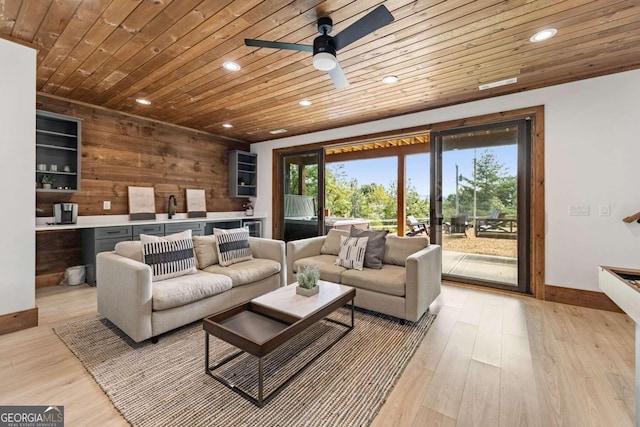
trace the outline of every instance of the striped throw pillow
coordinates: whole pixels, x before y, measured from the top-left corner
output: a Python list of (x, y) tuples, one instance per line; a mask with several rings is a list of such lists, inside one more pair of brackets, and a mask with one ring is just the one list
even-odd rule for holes
[(162, 237), (141, 234), (140, 239), (142, 243), (143, 257), (143, 261), (151, 267), (153, 276), (152, 281), (159, 281), (188, 274), (196, 273), (195, 260), (191, 230), (187, 230), (182, 232)]
[(340, 249), (335, 264), (350, 269), (362, 270), (364, 262), (365, 255), (368, 239), (368, 237), (354, 237), (340, 236)]
[(228, 230), (214, 228), (214, 234), (216, 238), (216, 245), (218, 256), (220, 266), (228, 266), (238, 262), (252, 259), (252, 255), (249, 243), (249, 232), (246, 228), (226, 229)]

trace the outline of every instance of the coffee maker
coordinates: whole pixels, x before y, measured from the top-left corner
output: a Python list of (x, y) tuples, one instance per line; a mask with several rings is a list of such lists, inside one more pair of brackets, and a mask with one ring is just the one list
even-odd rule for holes
[(77, 220), (78, 208), (78, 204), (74, 203), (55, 203), (54, 206), (54, 222), (57, 224), (75, 224)]

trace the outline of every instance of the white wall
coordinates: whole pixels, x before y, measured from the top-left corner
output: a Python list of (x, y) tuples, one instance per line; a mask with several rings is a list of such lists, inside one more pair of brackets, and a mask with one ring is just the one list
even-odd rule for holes
[(0, 213), (0, 224), (2, 224), (2, 243), (0, 247), (0, 315), (35, 308), (35, 168), (35, 95), (36, 73), (36, 51), (30, 48), (0, 39), (0, 58), (3, 58), (0, 68), (0, 181), (3, 197)]
[[(343, 138), (539, 105), (545, 105), (545, 158), (546, 284), (597, 291), (597, 265), (609, 265), (640, 268), (640, 223), (624, 224), (621, 219), (640, 210), (640, 177), (637, 173), (640, 156), (640, 69), (607, 76), (479, 101), (352, 126), (256, 144), (252, 144), (252, 151), (258, 153), (259, 171), (258, 181), (267, 184), (259, 186), (256, 210), (271, 213), (272, 181), (272, 149)], [(569, 204), (585, 204), (590, 206), (590, 215), (585, 217), (568, 216)], [(611, 217), (598, 216), (599, 205), (610, 205)], [(271, 234), (271, 217), (265, 223), (266, 236)]]

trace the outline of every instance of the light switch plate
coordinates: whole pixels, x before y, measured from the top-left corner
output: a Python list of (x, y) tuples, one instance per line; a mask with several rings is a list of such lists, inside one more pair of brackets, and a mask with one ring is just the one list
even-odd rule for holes
[(606, 204), (608, 205), (600, 205), (599, 208), (599, 215), (602, 216), (610, 216), (610, 205)]
[(111, 208), (111, 202), (109, 201), (103, 201), (103, 210), (110, 210)]
[(569, 216), (589, 216), (590, 212), (589, 214), (590, 209), (589, 205), (569, 205)]

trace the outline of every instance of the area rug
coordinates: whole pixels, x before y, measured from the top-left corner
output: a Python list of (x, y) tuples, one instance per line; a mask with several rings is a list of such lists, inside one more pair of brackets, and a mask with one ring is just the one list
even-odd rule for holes
[[(355, 328), (315, 361), (262, 408), (258, 408), (205, 373), (204, 358), (205, 334), (200, 321), (162, 336), (158, 344), (133, 342), (116, 327), (100, 316), (57, 326), (53, 330), (82, 363), (129, 423), (136, 426), (180, 425), (201, 426), (367, 426), (372, 422), (431, 325), (436, 316), (427, 313), (419, 322), (402, 325), (398, 320), (379, 314), (357, 310), (355, 314)], [(276, 388), (301, 366), (331, 344), (345, 328), (326, 321), (321, 321), (268, 356), (264, 361), (266, 394)], [(254, 395), (257, 387), (257, 359), (247, 355), (238, 358), (218, 371), (242, 389)], [(237, 350), (211, 336), (210, 364)], [(343, 308), (332, 314), (333, 319), (348, 323), (351, 311)]]

